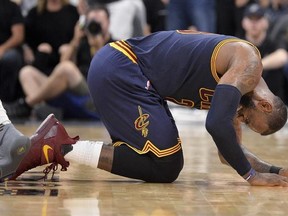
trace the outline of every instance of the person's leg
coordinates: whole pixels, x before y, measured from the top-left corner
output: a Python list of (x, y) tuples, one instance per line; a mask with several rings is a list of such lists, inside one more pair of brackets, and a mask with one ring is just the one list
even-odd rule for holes
[[(57, 164), (61, 164), (64, 171), (69, 165), (66, 160), (75, 160), (81, 163), (102, 169), (119, 175), (142, 180), (149, 182), (172, 182), (177, 178), (183, 166), (183, 156), (181, 143), (175, 123), (168, 109), (167, 104), (163, 101), (152, 87), (147, 90), (147, 79), (136, 65), (130, 64), (128, 58), (121, 53), (113, 49), (108, 46), (108, 53), (103, 48), (104, 55), (100, 55), (100, 60), (93, 63), (92, 70), (98, 67), (98, 73), (94, 73), (90, 78), (89, 86), (95, 103), (97, 107), (97, 111), (100, 115), (111, 136), (113, 145), (104, 145), (103, 142), (87, 141), (81, 141), (75, 142), (80, 138), (70, 138), (61, 123), (51, 115), (44, 121), (31, 139), (34, 147), (29, 153), (25, 159), (25, 163), (21, 164), (16, 174), (13, 178), (14, 179), (25, 171), (33, 168), (37, 166), (52, 163), (48, 168), (48, 172)], [(121, 58), (119, 63), (123, 65), (112, 66), (110, 60), (116, 56)], [(69, 147), (76, 142), (71, 153)], [(131, 65), (126, 69), (122, 66), (127, 64)], [(65, 158), (62, 156), (68, 153)], [(48, 150), (53, 148), (53, 152)]]
[(65, 90), (73, 88), (79, 84), (83, 78), (79, 70), (76, 65), (69, 61), (65, 61), (57, 65), (52, 74), (48, 78), (35, 68), (28, 67), (25, 69), (21, 70), (20, 76), (20, 80), (23, 86), (24, 90), (26, 94), (26, 103), (31, 106), (33, 106), (37, 104), (55, 97), (64, 92)]
[(11, 122), (8, 117), (5, 110), (2, 105), (2, 101), (0, 99), (0, 124), (4, 125), (8, 124), (12, 123)]
[(28, 152), (30, 148), (30, 139), (18, 131), (11, 122), (6, 114), (6, 112), (2, 105), (1, 99), (0, 102), (0, 181), (2, 181), (14, 174), (20, 163), (25, 156)]
[[(135, 143), (120, 141), (108, 145), (98, 141), (79, 141), (73, 146), (73, 150), (64, 157), (69, 161), (75, 162), (104, 170), (118, 175), (141, 180), (148, 182), (164, 182), (168, 183), (176, 180), (184, 164), (183, 154), (180, 140), (175, 141), (174, 136), (177, 130), (170, 115), (165, 115), (163, 116), (168, 116), (169, 119), (165, 118), (165, 120), (158, 120), (159, 125), (150, 126), (151, 130), (158, 128), (158, 130), (151, 131), (149, 137), (155, 137), (146, 141), (146, 142), (142, 149), (133, 148)], [(127, 139), (129, 139), (129, 135), (134, 136), (129, 132), (124, 133), (127, 128), (121, 127), (119, 132), (127, 135)], [(163, 142), (164, 149), (160, 149), (157, 145), (158, 141)], [(165, 147), (166, 144), (173, 147)], [(154, 121), (149, 120), (152, 125)], [(111, 123), (115, 119), (111, 119)], [(165, 134), (165, 136), (161, 136), (161, 134)], [(155, 135), (159, 135), (156, 139)], [(161, 119), (162, 115), (158, 118)], [(172, 133), (168, 135), (167, 133)]]
[[(98, 121), (99, 117), (95, 111), (95, 107), (93, 103), (92, 99), (90, 95), (86, 80), (83, 79), (77, 86), (72, 89), (69, 90), (50, 100), (46, 101), (46, 104), (56, 109), (57, 109), (61, 110), (62, 114), (62, 118), (67, 119), (81, 119), (90, 120), (88, 121), (94, 120)], [(37, 107), (35, 111), (36, 115), (38, 112), (38, 108)], [(46, 113), (45, 118), (48, 114), (50, 113)]]
[(4, 108), (5, 107), (7, 114), (11, 119), (26, 118), (30, 116), (31, 115), (31, 111), (33, 108), (33, 104), (29, 104), (27, 103), (25, 98), (28, 96), (33, 95), (38, 92), (38, 91), (42, 85), (43, 86), (47, 78), (43, 73), (34, 67), (29, 65), (30, 66), (25, 66), (20, 70), (19, 75), (19, 81), (24, 93), (24, 95), (16, 100), (10, 103), (3, 103)]
[[(100, 51), (92, 61), (88, 76), (88, 84), (91, 95), (95, 104), (96, 110), (107, 129), (111, 137), (113, 146), (102, 145), (101, 151), (97, 157), (91, 156), (93, 164), (93, 158), (97, 158), (94, 162), (97, 167), (113, 173), (119, 175), (142, 180), (149, 182), (172, 182), (177, 178), (183, 166), (183, 157), (181, 143), (176, 126), (166, 103), (157, 93), (151, 85), (147, 86), (148, 80), (142, 73), (138, 65), (131, 62), (129, 58), (122, 53), (108, 46)], [(75, 148), (79, 148), (83, 145), (76, 145)]]
[(61, 171), (66, 171), (70, 163), (64, 159), (64, 155), (68, 152), (72, 150), (72, 144), (75, 144), (77, 140), (79, 140), (78, 136), (71, 138), (66, 131), (63, 125), (57, 120), (53, 114), (50, 114), (41, 124), (35, 132), (30, 138), (31, 142), (31, 147), (29, 151), (25, 157), (24, 157), (16, 171), (15, 174), (10, 177), (9, 176), (9, 180), (14, 180), (23, 173), (38, 166), (49, 164), (51, 164), (44, 169), (45, 178), (51, 170), (54, 171), (57, 169), (57, 164), (61, 165)]
[(196, 27), (198, 31), (203, 31), (208, 32), (215, 33), (216, 29), (216, 15), (215, 0), (204, 0), (198, 1), (192, 0), (188, 0), (186, 8), (185, 8), (188, 15), (191, 23)]
[(33, 66), (27, 65), (29, 66), (25, 66), (20, 70), (19, 77), (20, 83), (26, 96), (30, 96), (34, 94), (39, 91), (39, 88), (44, 85), (45, 82), (47, 81), (48, 77), (39, 70)]

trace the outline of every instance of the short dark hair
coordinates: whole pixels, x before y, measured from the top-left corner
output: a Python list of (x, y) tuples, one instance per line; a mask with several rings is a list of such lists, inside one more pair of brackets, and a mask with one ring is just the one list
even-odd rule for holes
[(98, 10), (102, 10), (105, 11), (106, 14), (109, 20), (110, 16), (110, 14), (108, 9), (104, 4), (96, 3), (91, 3), (90, 5), (89, 3), (88, 9), (86, 13), (87, 14), (88, 14), (92, 11)]
[(286, 124), (287, 120), (287, 108), (283, 101), (277, 96), (275, 96), (273, 100), (273, 105), (274, 105), (272, 113), (269, 114), (267, 122), (269, 126), (269, 130), (261, 134), (262, 135), (269, 135), (278, 131), (279, 130)]

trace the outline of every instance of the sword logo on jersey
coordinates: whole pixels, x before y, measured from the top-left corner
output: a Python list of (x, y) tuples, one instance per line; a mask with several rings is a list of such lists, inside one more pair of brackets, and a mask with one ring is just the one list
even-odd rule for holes
[(138, 106), (139, 117), (136, 119), (134, 123), (136, 130), (138, 130), (142, 132), (142, 136), (145, 137), (147, 137), (148, 133), (148, 128), (147, 128), (149, 124), (148, 117), (149, 119), (149, 114), (143, 114), (143, 112), (141, 106)]

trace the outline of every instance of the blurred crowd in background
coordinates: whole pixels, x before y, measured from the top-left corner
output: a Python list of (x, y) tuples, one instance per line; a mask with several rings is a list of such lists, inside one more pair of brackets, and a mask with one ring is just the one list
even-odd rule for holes
[(262, 57), (263, 69), (263, 77), (274, 94), (278, 95), (288, 106), (288, 0), (129, 0), (9, 0), (0, 0), (0, 97), (10, 119), (33, 118), (44, 119), (48, 113), (54, 112), (59, 119), (89, 119), (98, 120), (89, 93), (86, 82), (86, 78), (90, 62), (94, 54), (106, 44), (112, 41), (147, 35), (157, 31), (168, 30), (187, 29), (235, 36), (249, 41), (258, 47)]

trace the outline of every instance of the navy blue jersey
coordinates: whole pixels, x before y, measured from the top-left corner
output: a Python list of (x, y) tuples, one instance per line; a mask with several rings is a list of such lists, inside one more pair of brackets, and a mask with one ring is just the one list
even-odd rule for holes
[(175, 153), (181, 150), (181, 142), (175, 122), (169, 110), (166, 100), (172, 101), (178, 104), (200, 109), (209, 109), (215, 88), (220, 78), (217, 74), (215, 64), (218, 52), (223, 45), (230, 42), (244, 41), (235, 37), (213, 34), (197, 33), (189, 31), (165, 31), (154, 33), (148, 36), (113, 42), (105, 46), (96, 53), (90, 65), (88, 76), (88, 85), (96, 110), (110, 135), (114, 146), (126, 145), (139, 154), (144, 154), (151, 152), (158, 157), (164, 157)]
[(137, 62), (142, 71), (148, 78), (153, 86), (162, 97), (179, 104), (200, 109), (209, 109), (212, 96), (215, 88), (219, 80), (215, 66), (215, 61), (219, 48), (224, 44), (233, 41), (240, 41), (240, 39), (230, 36), (188, 31), (165, 31), (155, 33), (148, 36), (130, 39), (126, 41), (130, 46), (132, 50), (137, 57)]

